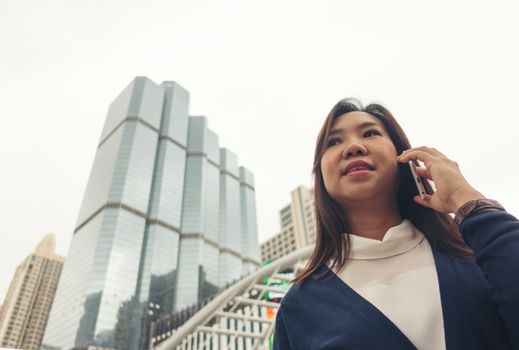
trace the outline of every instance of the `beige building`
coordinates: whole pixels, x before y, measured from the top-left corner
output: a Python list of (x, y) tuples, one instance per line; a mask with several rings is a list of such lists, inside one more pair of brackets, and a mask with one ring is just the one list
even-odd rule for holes
[(261, 244), (262, 261), (271, 261), (299, 249), (311, 244), (315, 244), (315, 216), (314, 209), (313, 190), (304, 186), (300, 186), (291, 192), (291, 202), (279, 211), (281, 231)]
[(0, 347), (28, 349), (40, 349), (41, 342), (63, 264), (64, 258), (54, 254), (55, 246), (55, 237), (49, 233), (38, 245), (34, 253), (27, 257), (17, 268), (0, 312)]

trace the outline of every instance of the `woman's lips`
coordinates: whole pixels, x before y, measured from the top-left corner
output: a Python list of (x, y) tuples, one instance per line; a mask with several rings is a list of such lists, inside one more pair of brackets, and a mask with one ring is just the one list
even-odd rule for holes
[(359, 177), (368, 175), (372, 170), (367, 170), (367, 169), (365, 170), (357, 170), (349, 172), (344, 176), (346, 176)]

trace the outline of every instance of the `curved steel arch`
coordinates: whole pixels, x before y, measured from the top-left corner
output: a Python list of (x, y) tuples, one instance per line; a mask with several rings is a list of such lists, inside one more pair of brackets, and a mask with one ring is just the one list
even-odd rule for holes
[[(193, 350), (198, 349), (225, 350), (258, 350), (269, 349), (269, 340), (274, 330), (275, 314), (279, 306), (279, 300), (290, 287), (289, 282), (294, 278), (296, 273), (301, 270), (313, 251), (313, 246), (308, 246), (276, 260), (246, 276), (218, 295), (184, 324), (180, 327), (167, 339), (157, 345), (156, 350)], [(152, 344), (156, 343), (162, 339), (152, 339)]]

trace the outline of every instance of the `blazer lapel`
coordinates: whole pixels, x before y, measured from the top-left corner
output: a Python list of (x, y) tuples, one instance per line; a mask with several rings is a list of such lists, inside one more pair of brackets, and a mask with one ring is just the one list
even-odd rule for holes
[(466, 349), (471, 348), (470, 340), (470, 330), (465, 315), (467, 315), (466, 306), (462, 285), (456, 275), (455, 265), (452, 261), (453, 257), (437, 250), (432, 248), (438, 277), (442, 308), (446, 345), (446, 349)]
[(367, 321), (374, 331), (373, 336), (377, 336), (381, 337), (382, 343), (385, 344), (385, 349), (416, 350), (416, 348), (397, 326), (378, 309), (372, 304), (356, 292), (333, 272), (328, 266), (324, 265), (316, 271), (320, 275), (329, 271), (332, 275), (333, 281), (332, 281), (338, 290), (342, 290), (344, 297), (350, 299), (361, 319)]

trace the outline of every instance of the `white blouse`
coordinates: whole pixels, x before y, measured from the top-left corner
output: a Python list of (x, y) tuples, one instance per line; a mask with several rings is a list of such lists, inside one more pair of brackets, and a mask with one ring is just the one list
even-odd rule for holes
[(361, 296), (377, 308), (399, 328), (418, 349), (433, 350), (445, 350), (444, 327), (439, 286), (433, 255), (430, 245), (421, 232), (408, 220), (404, 219), (401, 224), (390, 228), (381, 241), (350, 234), (351, 249), (349, 257), (344, 267), (339, 271), (334, 271), (337, 275), (341, 279)]

